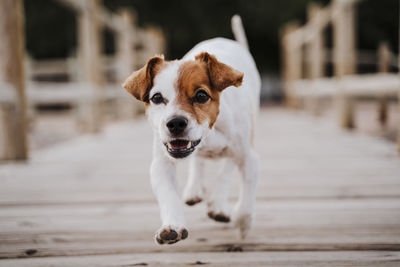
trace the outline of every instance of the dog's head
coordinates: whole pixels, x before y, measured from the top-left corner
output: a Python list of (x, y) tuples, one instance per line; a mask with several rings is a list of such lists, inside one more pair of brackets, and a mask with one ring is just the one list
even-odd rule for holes
[(156, 133), (169, 155), (175, 158), (184, 158), (192, 153), (212, 128), (218, 117), (220, 95), (223, 90), (230, 86), (240, 87), (244, 74), (217, 60), (213, 55), (203, 52), (195, 57), (195, 60), (183, 61), (179, 60), (173, 61), (165, 61), (163, 57), (152, 57), (144, 67), (130, 75), (122, 86), (137, 99), (145, 103), (147, 115)]

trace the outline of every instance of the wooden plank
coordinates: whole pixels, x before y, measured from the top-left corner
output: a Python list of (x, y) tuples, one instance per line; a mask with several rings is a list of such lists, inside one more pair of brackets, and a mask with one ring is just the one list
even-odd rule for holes
[(66, 104), (74, 106), (83, 101), (89, 101), (95, 99), (102, 101), (117, 99), (127, 99), (128, 95), (118, 84), (105, 84), (103, 89), (104, 89), (103, 95), (96, 96), (94, 91), (87, 90), (87, 84), (82, 82), (57, 83), (53, 82), (29, 82), (27, 85), (27, 97), (30, 105), (41, 105), (62, 104)]
[[(269, 110), (261, 115), (260, 121), (269, 121), (266, 125), (260, 124), (257, 135), (264, 138), (256, 138), (256, 146), (261, 156), (261, 176), (258, 194), (265, 199), (300, 198), (337, 198), (394, 197), (398, 196), (400, 165), (395, 149), (390, 143), (378, 142), (374, 137), (367, 137), (354, 133), (344, 135), (336, 129), (317, 122), (296, 114), (282, 116), (280, 111)], [(151, 159), (151, 151), (149, 147), (152, 132), (145, 119), (134, 122), (118, 123), (96, 138), (85, 136), (58, 146), (34, 153), (33, 158), (29, 165), (23, 166), (15, 164), (3, 165), (0, 169), (0, 176), (4, 178), (0, 192), (0, 201), (2, 205), (15, 205), (56, 203), (87, 203), (112, 201), (118, 203), (153, 199), (150, 187), (148, 170)], [(212, 178), (218, 170), (218, 162), (209, 162), (206, 176)], [(179, 167), (180, 183), (183, 187), (186, 177), (186, 165)], [(33, 179), (38, 183), (35, 187), (27, 186)], [(142, 167), (133, 169), (132, 162)], [(84, 180), (80, 174), (87, 174)], [(139, 156), (136, 151), (143, 151)], [(326, 142), (333, 139), (336, 142)], [(131, 193), (136, 188), (136, 194)], [(113, 155), (111, 160), (108, 155)], [(235, 175), (234, 180), (239, 180)]]
[(85, 7), (87, 1), (73, 0), (55, 0), (58, 2), (76, 11), (77, 12), (81, 12)]
[(312, 80), (299, 80), (291, 84), (291, 89), (297, 96), (314, 96), (318, 97), (327, 96), (336, 96), (338, 89), (342, 90), (342, 94), (348, 97), (379, 97), (383, 94), (393, 97), (397, 96), (398, 89), (400, 86), (400, 78), (395, 74), (387, 74), (380, 73), (376, 74), (352, 75), (343, 76), (345, 77), (338, 79), (323, 78)]
[(358, 266), (373, 267), (377, 266), (390, 267), (397, 267), (400, 260), (400, 253), (393, 251), (386, 252), (378, 251), (364, 251), (360, 252), (356, 251), (314, 252), (304, 251), (306, 252), (263, 252), (231, 253), (143, 253), (126, 254), (71, 257), (59, 257), (27, 259), (6, 260), (0, 261), (0, 266), (9, 267), (15, 266), (22, 267), (28, 266), (32, 267), (69, 266), (83, 267), (90, 266), (114, 266), (118, 267), (139, 266), (193, 266), (198, 265), (227, 267), (234, 266), (243, 266), (247, 265), (254, 266), (300, 266)]
[[(177, 246), (169, 247), (158, 247), (152, 240), (155, 230), (159, 227), (158, 208), (155, 203), (133, 203), (65, 206), (66, 205), (18, 207), (2, 207), (0, 215), (0, 257), (49, 256), (105, 254), (168, 251), (194, 252), (203, 251), (226, 251), (228, 244), (241, 244), (246, 251), (295, 250), (400, 250), (400, 200), (393, 199), (320, 200), (306, 201), (258, 201), (254, 226), (247, 241), (241, 242), (236, 230), (213, 222), (207, 218), (204, 206), (186, 207), (190, 238)], [(29, 248), (37, 250), (36, 255), (24, 255)]]

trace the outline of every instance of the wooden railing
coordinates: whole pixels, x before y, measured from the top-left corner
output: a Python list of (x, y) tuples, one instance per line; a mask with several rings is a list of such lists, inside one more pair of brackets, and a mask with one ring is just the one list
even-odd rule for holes
[[(26, 159), (28, 155), (27, 134), (27, 113), (30, 120), (35, 118), (35, 106), (53, 104), (67, 104), (75, 109), (81, 127), (84, 131), (93, 133), (101, 130), (108, 103), (113, 100), (116, 114), (133, 117), (138, 107), (138, 103), (131, 98), (127, 97), (120, 84), (137, 67), (144, 64), (146, 60), (155, 54), (160, 54), (164, 52), (164, 38), (161, 31), (156, 28), (141, 29), (136, 26), (133, 10), (124, 9), (117, 14), (109, 12), (100, 4), (101, 0), (54, 0), (73, 10), (77, 17), (78, 25), (78, 45), (76, 55), (65, 59), (46, 61), (35, 61), (25, 56), (23, 49), (24, 37), (22, 5), (23, 0), (1, 0), (0, 5), (0, 33), (2, 37), (0, 44), (0, 160), (9, 159)], [(102, 53), (101, 30), (105, 26), (116, 34), (116, 55), (111, 57), (105, 57)], [(49, 77), (57, 75), (67, 78), (64, 82), (43, 81), (45, 77)]]
[[(355, 126), (354, 118), (355, 108), (355, 101), (360, 97), (368, 97), (379, 101), (378, 109), (380, 113), (379, 117), (383, 124), (387, 116), (387, 105), (388, 99), (398, 99), (400, 90), (400, 78), (398, 73), (389, 73), (389, 69), (396, 61), (387, 44), (383, 42), (379, 45), (376, 60), (380, 72), (372, 74), (356, 74), (357, 64), (371, 61), (371, 54), (359, 53), (356, 48), (355, 10), (360, 0), (333, 0), (327, 7), (322, 7), (313, 3), (308, 7), (308, 21), (302, 28), (296, 23), (288, 23), (281, 32), (283, 77), (284, 91), (287, 105), (293, 107), (305, 106), (317, 116), (320, 112), (322, 98), (331, 97), (336, 103), (339, 125), (344, 128), (351, 128)], [(332, 53), (327, 52), (324, 36), (328, 27), (332, 25), (333, 43)], [(333, 77), (326, 77), (325, 67), (327, 62), (332, 62), (333, 68)], [(399, 127), (398, 147), (400, 152), (400, 125)]]

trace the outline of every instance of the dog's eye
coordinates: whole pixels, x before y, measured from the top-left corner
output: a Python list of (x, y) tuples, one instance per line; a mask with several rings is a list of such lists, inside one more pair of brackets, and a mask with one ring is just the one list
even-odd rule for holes
[(155, 104), (159, 104), (164, 102), (164, 98), (163, 97), (160, 93), (157, 93), (153, 95), (151, 99), (151, 101)]
[(200, 103), (205, 103), (209, 100), (210, 96), (203, 90), (201, 90), (197, 92), (194, 98), (194, 101)]

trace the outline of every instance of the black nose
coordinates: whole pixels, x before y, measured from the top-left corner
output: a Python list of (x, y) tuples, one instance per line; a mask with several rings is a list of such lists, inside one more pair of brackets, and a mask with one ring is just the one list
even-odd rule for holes
[(177, 117), (172, 119), (166, 124), (171, 134), (176, 135), (178, 135), (182, 133), (185, 129), (188, 123), (188, 121), (186, 118), (182, 117)]

